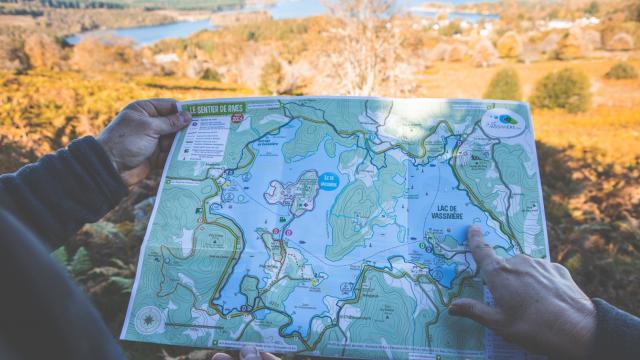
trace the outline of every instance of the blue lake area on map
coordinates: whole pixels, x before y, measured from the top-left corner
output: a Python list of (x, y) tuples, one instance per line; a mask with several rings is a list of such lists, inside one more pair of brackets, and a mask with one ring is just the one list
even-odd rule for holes
[[(354, 295), (338, 293), (341, 284), (355, 282), (360, 272), (352, 259), (360, 259), (380, 268), (391, 268), (388, 250), (393, 248), (395, 254), (429, 265), (432, 277), (446, 288), (450, 288), (456, 276), (467, 268), (469, 264), (457, 264), (444, 261), (444, 256), (435, 255), (443, 252), (428, 252), (418, 246), (428, 236), (432, 236), (430, 247), (439, 247), (445, 237), (451, 237), (460, 245), (464, 244), (468, 224), (475, 223), (483, 228), (487, 236), (505, 237), (486, 225), (487, 217), (480, 209), (473, 206), (466, 191), (459, 188), (449, 161), (458, 139), (452, 137), (447, 140), (445, 154), (424, 165), (415, 165), (407, 159), (404, 163), (407, 169), (404, 178), (393, 180), (402, 183), (406, 179), (421, 178), (425, 181), (411, 181), (411, 186), (406, 189), (406, 195), (395, 202), (393, 216), (408, 220), (408, 230), (396, 222), (382, 226), (373, 226), (372, 235), (365, 240), (365, 244), (352, 250), (348, 260), (329, 263), (321, 259), (331, 241), (331, 231), (326, 220), (318, 223), (318, 218), (305, 214), (293, 220), (288, 206), (268, 204), (263, 197), (269, 181), (277, 179), (284, 184), (295, 183), (303, 172), (314, 169), (319, 175), (320, 191), (316, 197), (313, 211), (317, 214), (329, 214), (337, 196), (351, 180), (346, 174), (332, 172), (342, 152), (354, 149), (336, 145), (335, 156), (330, 157), (324, 152), (326, 137), (313, 152), (285, 161), (282, 146), (294, 137), (301, 124), (297, 119), (280, 129), (277, 134), (267, 135), (253, 146), (259, 160), (251, 169), (249, 177), (240, 174), (227, 177), (231, 185), (223, 190), (222, 198), (231, 200), (220, 205), (226, 215), (237, 219), (247, 238), (246, 244), (234, 271), (219, 296), (225, 312), (238, 311), (246, 302), (246, 297), (239, 290), (239, 284), (249, 270), (260, 279), (259, 288), (264, 288), (271, 280), (268, 274), (255, 271), (267, 260), (263, 243), (253, 229), (262, 228), (271, 231), (278, 229), (275, 238), (284, 240), (288, 248), (299, 250), (316, 273), (322, 272), (333, 274), (314, 287), (307, 281), (288, 295), (284, 303), (286, 310), (297, 314), (284, 333), (297, 331), (305, 337), (313, 317), (324, 313), (328, 310), (320, 293), (308, 291), (315, 288), (338, 299), (347, 299)], [(459, 220), (433, 218), (433, 213), (445, 207), (465, 213)], [(265, 218), (244, 215), (257, 205), (263, 208), (269, 216)], [(407, 243), (407, 237), (416, 239)], [(244, 203), (237, 201), (241, 198), (246, 199)], [(375, 248), (366, 245), (375, 243)]]

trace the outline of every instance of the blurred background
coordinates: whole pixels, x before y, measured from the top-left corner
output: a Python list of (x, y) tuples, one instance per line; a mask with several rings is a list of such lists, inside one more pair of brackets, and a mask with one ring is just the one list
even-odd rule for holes
[[(187, 99), (268, 95), (372, 95), (406, 97), (486, 98), (524, 100), (531, 103), (540, 166), (552, 259), (567, 266), (582, 289), (591, 297), (600, 297), (636, 315), (640, 314), (640, 49), (640, 0), (564, 0), (550, 1), (502, 0), (404, 1), (378, 0), (326, 1), (316, 0), (45, 0), (36, 1), (0, 0), (0, 173), (11, 172), (80, 136), (97, 134), (127, 103), (139, 98), (160, 97)], [(100, 222), (86, 226), (69, 244), (53, 253), (92, 298), (115, 335), (120, 331), (133, 279), (137, 258), (160, 176), (156, 174), (132, 190), (130, 196)], [(130, 359), (205, 359), (208, 352), (167, 346), (122, 343)]]

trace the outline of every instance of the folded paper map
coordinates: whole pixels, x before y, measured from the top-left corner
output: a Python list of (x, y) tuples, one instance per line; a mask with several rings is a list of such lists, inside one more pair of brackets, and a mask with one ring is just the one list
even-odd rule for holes
[(447, 307), (455, 298), (466, 297), (491, 301), (479, 278), (465, 238), (468, 225), (478, 224), (498, 255), (506, 258), (520, 253), (539, 258), (549, 258), (539, 173), (529, 108), (526, 103), (505, 101), (361, 98), (343, 97), (279, 97), (186, 101), (178, 105), (193, 114), (193, 122), (176, 136), (162, 179), (140, 255), (138, 269), (121, 337), (127, 340), (222, 349), (253, 345), (264, 351), (348, 358), (392, 358), (403, 359), (517, 357), (525, 355), (470, 320), (448, 316)]

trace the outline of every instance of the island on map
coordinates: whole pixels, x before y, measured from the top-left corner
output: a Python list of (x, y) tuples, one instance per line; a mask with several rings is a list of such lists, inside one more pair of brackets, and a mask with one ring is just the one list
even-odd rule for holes
[(318, 175), (315, 170), (310, 170), (302, 174), (296, 182), (285, 186), (277, 180), (270, 181), (268, 190), (264, 193), (264, 197), (268, 204), (278, 204), (290, 207), (290, 211), (293, 216), (298, 217), (308, 211), (314, 210), (314, 202), (319, 190)]

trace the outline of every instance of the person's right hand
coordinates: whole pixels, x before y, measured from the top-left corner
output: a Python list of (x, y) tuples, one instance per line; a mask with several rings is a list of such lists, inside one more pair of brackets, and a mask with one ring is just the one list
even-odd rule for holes
[(588, 356), (595, 332), (596, 324), (596, 312), (593, 303), (578, 287), (572, 279), (567, 269), (561, 265), (522, 255), (518, 255), (507, 260), (498, 257), (490, 246), (485, 243), (479, 227), (471, 226), (468, 231), (468, 245), (484, 280), (493, 296), (496, 308), (472, 299), (461, 298), (454, 301), (449, 308), (450, 315), (467, 317), (482, 324), (507, 340), (522, 346), (531, 351), (548, 355), (575, 358), (584, 358)]

